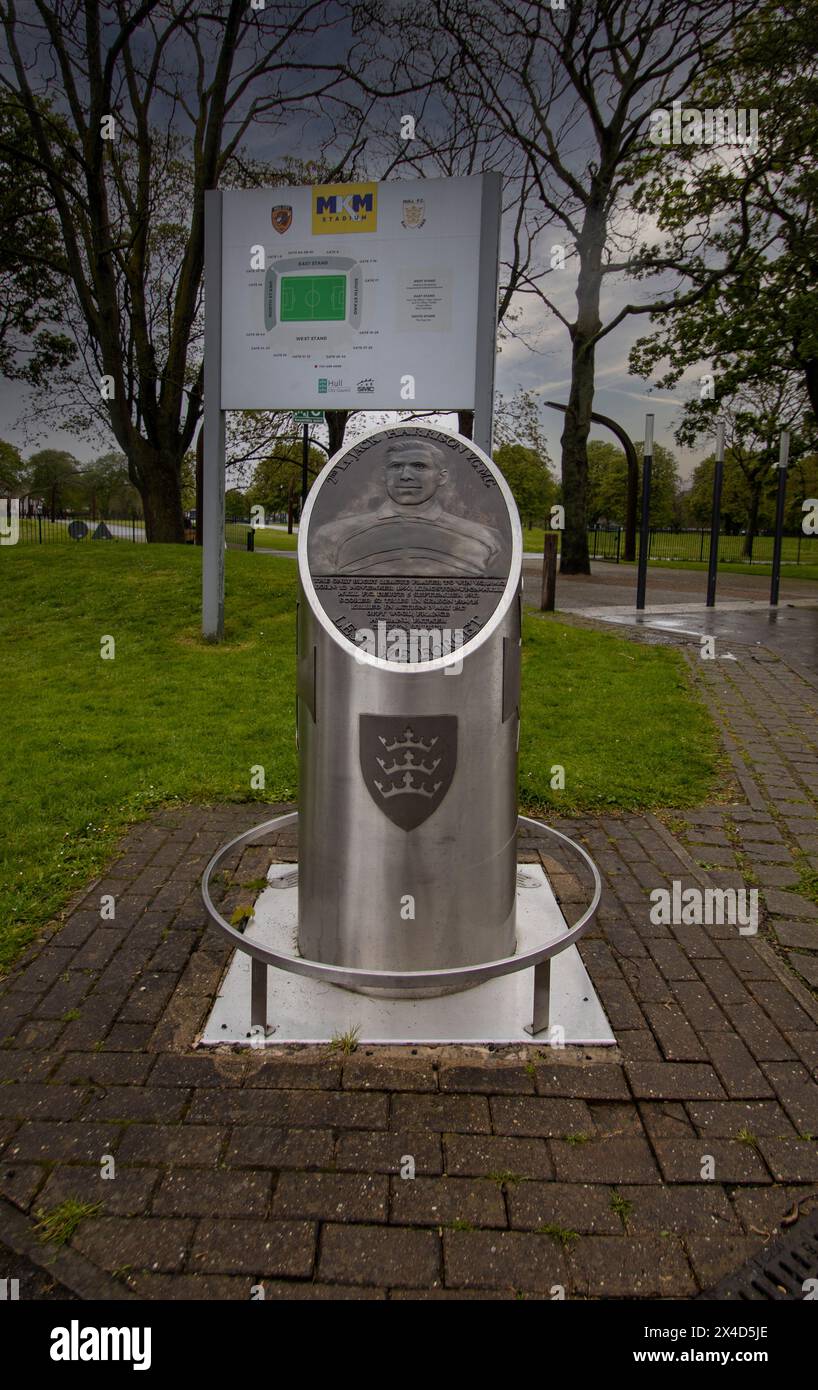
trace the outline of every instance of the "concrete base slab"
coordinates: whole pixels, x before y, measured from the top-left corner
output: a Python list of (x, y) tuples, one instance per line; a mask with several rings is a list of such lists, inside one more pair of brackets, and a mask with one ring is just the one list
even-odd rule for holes
[[(269, 970), (267, 1033), (252, 1035), (250, 1027), (251, 958), (241, 951), (234, 953), (200, 1040), (200, 1045), (237, 1044), (327, 1043), (355, 1028), (360, 1043), (514, 1043), (614, 1045), (616, 1040), (576, 947), (571, 947), (551, 958), (551, 1027), (534, 1038), (524, 1030), (532, 1018), (533, 968), (494, 980), (463, 992), (432, 999), (392, 999), (374, 998), (274, 969)], [(272, 948), (297, 954), (297, 868), (290, 864), (275, 864), (268, 874), (270, 885), (259, 897), (245, 935)], [(564, 934), (568, 928), (541, 865), (519, 865), (517, 897), (518, 951), (532, 950)]]

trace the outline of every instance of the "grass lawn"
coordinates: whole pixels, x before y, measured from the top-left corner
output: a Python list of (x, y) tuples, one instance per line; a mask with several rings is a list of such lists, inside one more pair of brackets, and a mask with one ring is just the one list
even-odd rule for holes
[(260, 548), (268, 548), (280, 550), (295, 551), (298, 545), (298, 535), (297, 530), (291, 534), (284, 530), (276, 528), (258, 528), (255, 537), (255, 545)]
[[(611, 808), (635, 809), (693, 805), (707, 798), (721, 756), (717, 737), (707, 712), (691, 692), (689, 672), (680, 653), (674, 649), (643, 646), (615, 636), (568, 626), (550, 615), (529, 613), (524, 621), (522, 715), (519, 782), (521, 807), (557, 808), (570, 813)], [(551, 791), (552, 765), (565, 768), (565, 790)]]
[[(290, 800), (296, 795), (297, 761), (294, 740), (294, 612), (296, 573), (294, 564), (232, 551), (226, 555), (226, 642), (217, 648), (199, 639), (200, 553), (190, 546), (5, 547), (1, 550), (5, 784), (0, 802), (0, 964), (7, 963), (42, 924), (57, 914), (72, 892), (105, 866), (124, 827), (169, 801)], [(521, 805), (569, 811), (687, 805), (701, 800), (712, 788), (718, 764), (717, 740), (703, 708), (691, 697), (683, 658), (672, 649), (635, 646), (622, 638), (573, 628), (536, 613), (525, 619)], [(259, 763), (266, 769), (265, 791), (250, 791), (250, 768)], [(565, 791), (550, 790), (551, 766), (565, 766)], [(101, 660), (101, 638), (115, 638), (115, 660)]]
[(541, 554), (543, 550), (545, 533), (542, 527), (536, 527), (532, 528), (524, 527), (522, 532), (523, 540), (523, 548), (524, 552), (536, 552)]
[[(268, 548), (276, 550), (297, 551), (298, 539), (297, 531), (290, 534), (284, 529), (265, 527), (255, 528), (254, 544), (256, 548)], [(246, 538), (249, 527), (245, 524), (232, 522), (226, 522), (225, 537), (229, 543), (243, 545), (246, 549)]]

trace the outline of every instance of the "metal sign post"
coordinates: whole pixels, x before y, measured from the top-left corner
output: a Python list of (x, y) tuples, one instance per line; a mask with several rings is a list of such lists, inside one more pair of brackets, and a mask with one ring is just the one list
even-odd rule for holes
[(782, 431), (780, 437), (780, 451), (777, 466), (779, 471), (776, 507), (774, 544), (771, 579), (770, 606), (776, 607), (778, 603), (783, 532), (790, 440), (790, 432)]
[(725, 427), (723, 422), (718, 422), (717, 429), (713, 489), (708, 577), (706, 606), (711, 607), (715, 605), (718, 559), (718, 551), (720, 536), (720, 513), (723, 482), (724, 462)]
[(222, 192), (208, 189), (205, 193), (205, 286), (207, 301), (205, 316), (204, 370), (203, 514), (201, 521), (203, 552), (202, 587), (202, 632), (207, 641), (222, 641), (224, 617), (225, 487), (225, 418), (221, 398), (222, 270)]
[(640, 542), (638, 561), (636, 609), (643, 610), (645, 606), (646, 582), (648, 556), (650, 541), (650, 510), (653, 444), (654, 415), (646, 414), (643, 454)]
[(301, 491), (301, 514), (303, 517), (303, 512), (306, 501), (308, 490), (309, 431), (308, 423), (304, 423), (302, 429), (302, 468)]
[(491, 458), (493, 446), (493, 408), (495, 368), (497, 348), (497, 313), (500, 231), (502, 207), (502, 179), (499, 173), (483, 174), (483, 194), (481, 208), (481, 223), (474, 403), (473, 441)]

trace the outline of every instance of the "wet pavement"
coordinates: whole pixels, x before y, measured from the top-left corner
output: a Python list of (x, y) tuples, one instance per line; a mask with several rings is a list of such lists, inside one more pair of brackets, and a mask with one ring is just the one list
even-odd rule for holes
[[(566, 611), (576, 611), (611, 606), (634, 607), (636, 596), (636, 566), (592, 561), (592, 575), (557, 575), (557, 607)], [(646, 599), (650, 606), (672, 603), (705, 603), (708, 576), (705, 571), (675, 569), (652, 566), (648, 569)], [(726, 601), (758, 602), (766, 607), (769, 603), (770, 575), (730, 573), (719, 573), (716, 600), (718, 606)], [(818, 581), (783, 578), (780, 587), (780, 603), (796, 599), (811, 599), (818, 605)], [(538, 603), (541, 590), (542, 560), (528, 555), (523, 559), (527, 602)]]
[[(769, 575), (720, 574), (714, 610), (705, 608), (707, 576), (703, 571), (649, 570), (647, 584), (647, 607), (641, 614), (635, 610), (636, 568), (594, 562), (591, 576), (557, 576), (557, 610), (608, 623), (699, 641), (702, 636), (714, 636), (722, 649), (720, 655), (730, 654), (723, 644), (765, 649), (818, 675), (818, 585), (815, 581), (782, 579), (778, 608), (769, 607)], [(530, 558), (525, 560), (526, 602), (531, 606), (539, 606), (541, 563)]]
[(609, 615), (604, 621), (699, 638), (708, 634), (716, 637), (719, 643), (731, 643), (747, 647), (763, 647), (784, 659), (806, 668), (818, 675), (818, 601), (811, 607), (780, 606), (776, 609), (764, 608), (758, 611), (728, 611), (693, 609), (685, 612), (633, 615)]

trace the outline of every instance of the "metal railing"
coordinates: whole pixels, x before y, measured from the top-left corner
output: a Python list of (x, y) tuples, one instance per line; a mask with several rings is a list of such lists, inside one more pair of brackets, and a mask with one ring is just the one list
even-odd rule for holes
[[(652, 561), (707, 563), (709, 555), (710, 529), (676, 530), (668, 528), (650, 528), (648, 558)], [(754, 536), (751, 557), (745, 554), (745, 535), (720, 533), (718, 551), (719, 564), (749, 563), (768, 565), (772, 562), (774, 536), (767, 532)], [(588, 529), (588, 545), (590, 558), (620, 562), (624, 546), (624, 527)], [(800, 530), (783, 536), (782, 563), (794, 565), (818, 565), (818, 536), (805, 535)], [(639, 554), (641, 539), (637, 531), (635, 553)]]
[[(669, 528), (651, 528), (649, 535), (649, 557), (650, 561), (707, 563), (709, 553), (710, 529), (676, 530)], [(745, 555), (745, 535), (721, 533), (719, 539), (719, 563), (750, 563), (768, 566), (772, 560), (774, 536), (769, 533), (760, 533), (754, 538), (751, 559)], [(620, 563), (624, 549), (624, 527), (598, 527), (589, 529), (587, 534), (590, 559)], [(782, 564), (818, 566), (818, 536), (805, 535), (800, 530), (783, 536)], [(249, 517), (227, 517), (225, 525), (225, 539), (229, 547), (253, 549), (252, 539), (248, 543), (248, 533), (255, 530)], [(286, 537), (286, 516), (282, 520), (267, 517), (264, 540), (259, 543), (268, 548), (275, 548), (275, 531)], [(558, 549), (561, 549), (561, 533), (557, 531)], [(640, 538), (637, 532), (637, 557), (639, 553)]]
[(46, 515), (20, 515), (17, 521), (18, 531), (18, 544), (74, 544), (92, 541), (124, 541), (132, 543), (144, 543), (146, 539), (144, 520), (134, 516), (122, 518), (92, 517), (86, 514), (67, 513), (54, 519)]
[[(688, 561), (706, 563), (709, 555), (710, 539), (709, 529), (676, 531), (665, 528), (651, 528), (649, 538), (649, 559), (663, 561)], [(745, 554), (746, 536), (741, 534), (728, 535), (722, 532), (719, 537), (718, 552), (719, 563), (740, 563), (771, 564), (774, 540), (772, 533), (761, 533), (754, 536), (751, 556)], [(818, 564), (818, 536), (806, 536), (800, 530), (783, 536), (782, 564)], [(637, 555), (639, 550), (639, 538), (637, 534)]]

